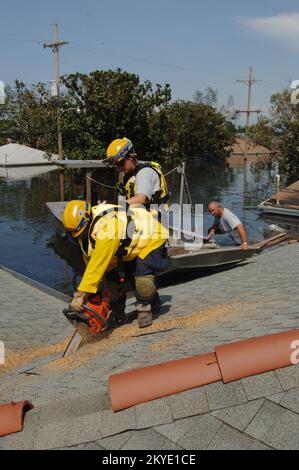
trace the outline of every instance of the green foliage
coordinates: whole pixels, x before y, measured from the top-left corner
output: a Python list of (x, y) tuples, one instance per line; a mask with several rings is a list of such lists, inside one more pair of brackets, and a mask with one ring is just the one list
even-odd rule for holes
[(257, 143), (268, 148), (273, 152), (272, 159), (279, 163), (279, 170), (285, 174), (290, 179), (295, 179), (299, 177), (299, 105), (292, 104), (291, 99), (291, 94), (289, 90), (285, 89), (283, 91), (272, 95), (269, 117), (263, 117), (259, 119), (256, 125), (250, 127), (249, 133), (251, 138)]
[(163, 136), (163, 154), (168, 155), (170, 160), (177, 158), (181, 158), (185, 159), (190, 158), (210, 158), (215, 160), (224, 159), (228, 154), (226, 147), (231, 145), (233, 140), (233, 132), (229, 127), (224, 117), (214, 108), (209, 105), (200, 102), (196, 103), (189, 101), (177, 101), (167, 108), (167, 121), (166, 130)]
[(78, 73), (67, 76), (63, 80), (69, 96), (83, 111), (77, 116), (73, 113), (65, 113), (62, 126), (65, 152), (71, 154), (77, 158), (82, 158), (81, 152), (84, 148), (84, 158), (103, 158), (107, 147), (113, 139), (128, 136), (133, 142), (137, 153), (144, 155), (150, 152), (152, 143), (150, 129), (152, 125), (151, 118), (156, 113), (170, 101), (171, 95), (170, 88), (167, 83), (164, 88), (159, 84), (154, 91), (151, 82), (140, 83), (138, 75), (127, 73), (119, 69), (115, 71), (95, 71), (88, 75)]
[(207, 87), (204, 93), (199, 90), (196, 90), (194, 94), (194, 102), (197, 103), (205, 104), (216, 108), (218, 96), (218, 92), (210, 87)]
[(20, 143), (33, 147), (51, 151), (56, 151), (57, 143), (57, 129), (56, 125), (57, 107), (55, 103), (51, 98), (50, 93), (45, 84), (38, 83), (29, 88), (23, 82), (16, 80), (14, 89), (7, 88), (7, 95), (8, 99), (6, 115), (12, 135), (9, 137)]
[(227, 113), (221, 112), (216, 108), (217, 92), (209, 88), (204, 95), (197, 91), (195, 102), (181, 100), (171, 103), (171, 90), (169, 84), (153, 86), (150, 81), (140, 82), (138, 75), (119, 70), (94, 71), (89, 74), (75, 73), (62, 77), (61, 96), (57, 99), (51, 97), (49, 87), (41, 83), (29, 87), (22, 82), (16, 80), (14, 89), (8, 89), (9, 111), (3, 122), (10, 130), (12, 138), (20, 143), (42, 149), (49, 153), (57, 152), (57, 110), (59, 105), (60, 113), (60, 124), (63, 140), (63, 157), (74, 159), (91, 159), (104, 158), (107, 147), (113, 139), (126, 136), (132, 140), (137, 153), (141, 159), (160, 159), (172, 163), (175, 159), (202, 158), (225, 159), (228, 152), (224, 149), (231, 144), (236, 130)]

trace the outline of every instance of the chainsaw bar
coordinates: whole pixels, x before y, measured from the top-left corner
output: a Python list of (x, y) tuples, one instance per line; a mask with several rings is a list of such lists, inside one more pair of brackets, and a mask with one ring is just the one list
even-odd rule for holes
[(65, 308), (63, 311), (64, 316), (69, 320), (76, 330), (67, 346), (66, 350), (64, 352), (63, 357), (65, 357), (76, 352), (85, 340), (89, 340), (93, 335), (98, 335), (106, 329), (108, 325), (108, 321), (111, 312), (109, 308), (109, 298), (107, 295), (101, 299), (97, 296), (94, 296), (90, 301), (83, 305), (83, 311), (78, 313), (70, 307)]
[(72, 354), (73, 354), (78, 350), (81, 345), (83, 341), (83, 337), (82, 336), (78, 330), (76, 330), (73, 335), (65, 350), (63, 354), (63, 357), (67, 357)]

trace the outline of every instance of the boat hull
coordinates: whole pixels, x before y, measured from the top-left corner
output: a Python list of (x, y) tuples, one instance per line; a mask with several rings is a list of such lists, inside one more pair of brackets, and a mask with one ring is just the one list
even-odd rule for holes
[(290, 208), (281, 206), (281, 205), (272, 204), (266, 201), (263, 202), (257, 206), (258, 209), (267, 214), (280, 215), (293, 218), (299, 218), (299, 209)]

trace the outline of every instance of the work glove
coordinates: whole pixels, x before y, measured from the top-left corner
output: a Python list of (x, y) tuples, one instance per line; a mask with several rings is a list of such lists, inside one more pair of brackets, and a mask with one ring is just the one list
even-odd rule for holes
[(86, 301), (87, 295), (85, 292), (80, 291), (76, 291), (70, 304), (70, 307), (74, 310), (78, 312), (81, 312), (83, 309), (83, 305)]

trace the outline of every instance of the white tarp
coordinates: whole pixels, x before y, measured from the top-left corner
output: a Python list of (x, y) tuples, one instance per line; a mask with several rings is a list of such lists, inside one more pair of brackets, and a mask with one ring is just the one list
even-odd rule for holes
[(0, 178), (4, 178), (10, 180), (27, 180), (40, 175), (53, 171), (57, 169), (57, 165), (41, 165), (37, 166), (31, 166), (23, 167), (25, 166), (9, 167), (0, 167)]
[(44, 151), (39, 150), (22, 145), (13, 143), (0, 146), (0, 166), (6, 166), (4, 167), (15, 166), (38, 165), (51, 165), (51, 162), (57, 160), (58, 156), (53, 153), (51, 157), (51, 161), (48, 160)]

